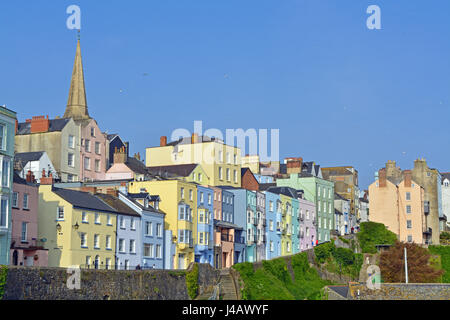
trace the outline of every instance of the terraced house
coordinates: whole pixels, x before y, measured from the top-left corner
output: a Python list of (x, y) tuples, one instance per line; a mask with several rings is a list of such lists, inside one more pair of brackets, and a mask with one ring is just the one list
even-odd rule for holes
[(115, 260), (117, 211), (106, 203), (90, 193), (53, 187), (53, 180), (51, 176), (41, 178), (41, 183), (39, 187), (39, 198), (38, 237), (43, 244), (44, 249), (48, 249), (48, 267), (69, 267), (75, 265), (87, 268), (109, 269), (113, 268)]
[(172, 241), (176, 246), (173, 259), (174, 268), (179, 269), (186, 269), (190, 263), (195, 262), (195, 258), (194, 247), (197, 243), (196, 236), (198, 231), (197, 224), (198, 219), (197, 210), (197, 185), (192, 183), (174, 179), (174, 180), (133, 181), (128, 184), (128, 193), (137, 193), (146, 192), (159, 195), (161, 200), (160, 205), (160, 209), (166, 214), (165, 219), (165, 229), (171, 231), (173, 235)]
[[(118, 191), (110, 191), (109, 194), (96, 194), (96, 196), (117, 211), (116, 237), (115, 252), (115, 257), (113, 269), (129, 270), (141, 265), (142, 261), (142, 244), (141, 238), (142, 222), (141, 215), (134, 210), (118, 198)], [(98, 214), (94, 216), (94, 223), (99, 223), (95, 220), (100, 218)], [(84, 219), (81, 223), (89, 223), (87, 216), (85, 221)]]
[(281, 213), (281, 204), (280, 195), (269, 191), (263, 191), (265, 195), (266, 203), (266, 259), (270, 260), (271, 259), (281, 256), (281, 224), (282, 220)]
[(317, 224), (317, 241), (320, 243), (330, 240), (330, 233), (334, 228), (334, 183), (326, 180), (322, 178), (320, 167), (312, 162), (303, 163), (300, 157), (295, 160), (289, 161), (287, 165), (287, 169), (282, 178), (277, 179), (276, 182), (277, 186), (285, 186), (304, 191), (305, 199), (312, 202), (316, 205), (316, 216), (312, 223)]
[(173, 269), (173, 256), (175, 253), (175, 247), (172, 241), (172, 232), (169, 230), (165, 230), (165, 213), (159, 209), (159, 205), (160, 199), (159, 195), (151, 195), (147, 193), (140, 193), (134, 194), (125, 192), (126, 193), (118, 192), (119, 199), (135, 211), (140, 214), (141, 218), (140, 243), (142, 254), (142, 260), (139, 265), (144, 269), (150, 268), (157, 269)]
[(197, 185), (197, 236), (195, 248), (195, 261), (201, 263), (208, 263), (214, 266), (214, 260), (213, 262), (214, 252), (213, 225), (213, 214), (214, 210), (213, 205), (213, 197), (214, 191), (208, 187)]
[(11, 236), (11, 199), (13, 184), (13, 175), (12, 164), (14, 153), (15, 127), (16, 125), (16, 113), (3, 106), (0, 106), (0, 162), (1, 166), (0, 181), (0, 264), (8, 265), (9, 263)]
[(146, 166), (150, 167), (167, 166), (183, 164), (200, 164), (205, 173), (209, 179), (209, 185), (215, 186), (224, 185), (236, 187), (241, 187), (241, 153), (240, 149), (233, 146), (226, 145), (222, 140), (205, 136), (198, 136), (198, 134), (194, 134), (190, 137), (185, 137), (173, 142), (167, 143), (167, 137), (161, 137), (160, 142), (160, 146), (146, 149)]

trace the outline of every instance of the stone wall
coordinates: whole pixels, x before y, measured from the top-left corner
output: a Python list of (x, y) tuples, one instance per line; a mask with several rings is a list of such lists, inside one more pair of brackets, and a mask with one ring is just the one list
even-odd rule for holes
[(209, 264), (198, 264), (199, 266), (199, 277), (198, 281), (199, 287), (199, 295), (200, 295), (206, 292), (212, 292), (214, 288), (214, 286), (218, 283), (220, 275), (220, 270), (212, 268)]
[(365, 284), (361, 284), (350, 284), (349, 290), (347, 298), (350, 300), (450, 300), (450, 284), (406, 284), (402, 283), (394, 284), (381, 284), (379, 290), (370, 290)]
[[(80, 290), (72, 290), (67, 287), (67, 280), (70, 276), (65, 268), (37, 268), (9, 267), (5, 286), (3, 299), (8, 300), (189, 300), (186, 284), (186, 272), (179, 270), (99, 270), (81, 270)], [(203, 291), (212, 286), (218, 281), (218, 272), (208, 265), (199, 264), (199, 286)]]

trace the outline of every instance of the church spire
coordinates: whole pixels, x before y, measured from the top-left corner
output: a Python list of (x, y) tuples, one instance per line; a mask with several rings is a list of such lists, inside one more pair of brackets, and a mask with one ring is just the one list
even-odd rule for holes
[(88, 111), (86, 99), (86, 95), (83, 70), (79, 33), (78, 35), (77, 46), (73, 70), (68, 100), (67, 106), (64, 114), (64, 118), (74, 118), (74, 120), (89, 119), (90, 117)]

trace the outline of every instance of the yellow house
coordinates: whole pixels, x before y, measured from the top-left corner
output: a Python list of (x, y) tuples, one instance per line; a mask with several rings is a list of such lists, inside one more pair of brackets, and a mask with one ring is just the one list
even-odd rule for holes
[(282, 211), (282, 222), (281, 226), (282, 231), (281, 236), (281, 256), (290, 255), (293, 253), (292, 244), (292, 232), (293, 234), (292, 225), (292, 212), (293, 214), (292, 205), (292, 198), (289, 197), (283, 194), (280, 194), (280, 199), (282, 203), (281, 205)]
[(231, 186), (241, 188), (241, 152), (239, 148), (232, 146), (226, 145), (220, 140), (204, 136), (200, 137), (194, 133), (192, 137), (182, 138), (177, 141), (167, 143), (167, 137), (161, 137), (161, 142), (159, 147), (146, 148), (146, 167), (165, 166), (170, 166), (184, 164), (200, 164), (206, 174), (210, 178), (209, 185), (216, 186)]
[(42, 181), (39, 190), (38, 239), (42, 241), (44, 248), (48, 250), (48, 267), (62, 267), (79, 266), (83, 268), (111, 268), (115, 263), (116, 235), (116, 224), (117, 216), (112, 208), (96, 197), (88, 193), (74, 190), (56, 188)]
[(175, 180), (133, 181), (129, 183), (129, 192), (132, 193), (148, 192), (153, 195), (158, 195), (161, 200), (159, 205), (160, 209), (166, 213), (165, 220), (165, 228), (171, 230), (174, 236), (173, 240), (176, 244), (175, 256), (173, 258), (175, 269), (186, 269), (191, 262), (195, 262), (195, 258), (194, 247), (197, 242), (197, 237), (193, 236), (197, 234), (197, 189), (195, 184), (184, 181)]

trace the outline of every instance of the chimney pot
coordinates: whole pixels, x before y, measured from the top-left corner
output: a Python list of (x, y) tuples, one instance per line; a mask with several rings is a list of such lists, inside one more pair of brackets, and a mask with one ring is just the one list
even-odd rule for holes
[(163, 147), (167, 145), (167, 136), (161, 136), (160, 139), (160, 146)]

